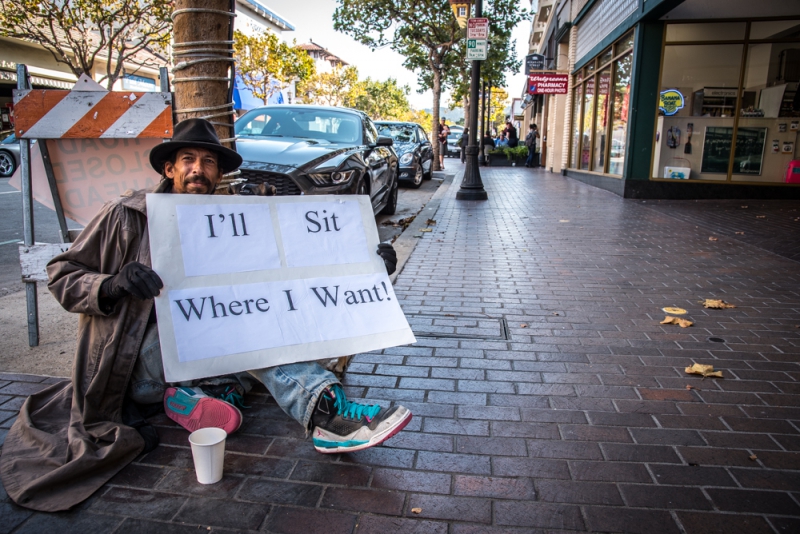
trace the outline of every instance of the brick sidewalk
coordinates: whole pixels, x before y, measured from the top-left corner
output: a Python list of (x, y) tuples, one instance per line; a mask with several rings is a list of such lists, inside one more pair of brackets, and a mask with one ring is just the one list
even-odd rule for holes
[[(264, 394), (249, 395), (245, 426), (229, 439), (224, 480), (206, 488), (194, 482), (187, 432), (158, 417), (162, 446), (138, 460), (75, 511), (63, 514), (34, 514), (7, 502), (0, 504), (2, 532), (141, 532), (256, 531), (282, 533), (412, 532), (462, 534), (545, 531), (677, 532), (800, 532), (800, 280), (797, 263), (723, 234), (711, 242), (708, 228), (554, 174), (511, 168), (482, 170), (490, 200), (483, 203), (455, 202), (458, 179), (444, 197), (432, 233), (425, 233), (394, 286), (418, 338), (416, 345), (356, 356), (345, 381), (349, 394), (382, 403), (401, 402), (415, 413), (411, 425), (383, 447), (348, 455), (317, 455), (298, 427)], [(44, 377), (0, 375), (0, 412), (12, 419), (25, 396), (43, 385)], [(687, 308), (693, 328), (660, 325), (664, 305)], [(683, 372), (693, 362), (714, 364), (726, 378), (701, 380)], [(706, 311), (698, 302), (704, 298), (722, 298), (738, 308)], [(759, 214), (791, 208), (759, 201)]]

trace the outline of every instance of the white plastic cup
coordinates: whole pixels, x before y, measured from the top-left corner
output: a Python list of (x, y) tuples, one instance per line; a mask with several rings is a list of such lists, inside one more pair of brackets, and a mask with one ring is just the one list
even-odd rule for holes
[(189, 437), (198, 483), (203, 484), (213, 484), (222, 480), (225, 445), (227, 434), (225, 430), (218, 428), (203, 428), (192, 433)]

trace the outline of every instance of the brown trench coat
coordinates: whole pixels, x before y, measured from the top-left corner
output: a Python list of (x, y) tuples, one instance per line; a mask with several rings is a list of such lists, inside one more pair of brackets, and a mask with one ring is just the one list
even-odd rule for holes
[(0, 476), (8, 494), (17, 504), (36, 510), (52, 512), (66, 510), (86, 499), (143, 451), (144, 441), (136, 430), (122, 423), (122, 406), (153, 303), (132, 298), (122, 298), (111, 314), (104, 313), (99, 307), (99, 289), (102, 282), (132, 260), (151, 265), (146, 213), (145, 191), (136, 191), (106, 204), (66, 252), (54, 258), (48, 265), (49, 289), (66, 310), (80, 314), (78, 337), (71, 382), (58, 383), (28, 398), (22, 407), (18, 418), (7, 435), (0, 460)]

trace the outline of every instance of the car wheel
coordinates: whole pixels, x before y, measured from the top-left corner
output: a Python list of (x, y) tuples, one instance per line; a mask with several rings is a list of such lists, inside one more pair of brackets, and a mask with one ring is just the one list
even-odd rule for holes
[(418, 166), (412, 182), (410, 183), (411, 188), (418, 189), (422, 184), (424, 175), (421, 163)]
[(423, 173), (423, 179), (426, 180), (431, 180), (432, 178), (432, 173), (433, 159), (429, 160), (428, 171)]
[(363, 177), (361, 178), (358, 183), (356, 191), (357, 196), (358, 195), (369, 195), (369, 193), (366, 182)]
[(398, 187), (396, 179), (392, 189), (389, 194), (386, 206), (382, 209), (380, 213), (386, 215), (394, 215), (396, 212), (398, 200)]
[(12, 176), (16, 168), (16, 162), (12, 154), (8, 152), (4, 151), (0, 151), (0, 177), (6, 178)]

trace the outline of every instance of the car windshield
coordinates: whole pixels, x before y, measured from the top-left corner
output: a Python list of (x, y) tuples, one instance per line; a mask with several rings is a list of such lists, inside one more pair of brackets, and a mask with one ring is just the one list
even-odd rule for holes
[(323, 140), (334, 143), (355, 144), (362, 144), (362, 131), (361, 122), (356, 115), (325, 109), (302, 109), (283, 107), (277, 108), (265, 108), (252, 110), (236, 121), (234, 128), (237, 136), (246, 136), (254, 138), (290, 137)]
[(17, 142), (17, 141), (14, 134), (11, 134), (0, 142), (0, 144), (12, 144)]
[(391, 137), (395, 142), (416, 142), (416, 129), (413, 125), (399, 124), (376, 124), (379, 130), (379, 135)]

